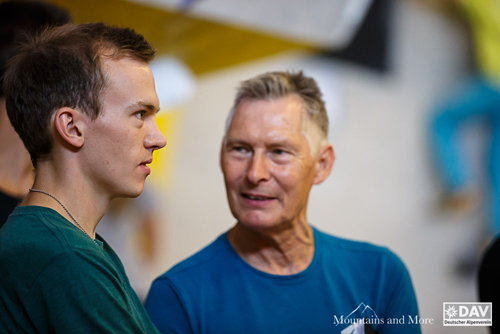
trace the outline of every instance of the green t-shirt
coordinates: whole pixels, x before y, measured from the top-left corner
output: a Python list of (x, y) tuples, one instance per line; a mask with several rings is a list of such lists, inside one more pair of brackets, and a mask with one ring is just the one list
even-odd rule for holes
[(0, 333), (142, 333), (158, 333), (145, 311), (139, 299), (131, 287), (119, 258), (104, 240), (99, 236), (94, 241), (54, 210), (45, 207), (33, 206), (23, 206), (16, 208), (0, 232)]

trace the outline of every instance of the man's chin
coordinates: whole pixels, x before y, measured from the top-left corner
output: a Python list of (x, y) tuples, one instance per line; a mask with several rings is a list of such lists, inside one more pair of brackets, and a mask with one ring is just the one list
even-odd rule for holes
[(269, 230), (273, 229), (279, 226), (281, 223), (275, 219), (273, 219), (269, 217), (247, 217), (240, 220), (238, 220), (242, 225), (250, 229), (257, 231), (262, 230), (262, 231)]
[(125, 191), (121, 192), (117, 195), (114, 197), (129, 198), (135, 198), (142, 194), (142, 193), (144, 189), (144, 184), (141, 185), (143, 186), (137, 187), (134, 189), (126, 189)]

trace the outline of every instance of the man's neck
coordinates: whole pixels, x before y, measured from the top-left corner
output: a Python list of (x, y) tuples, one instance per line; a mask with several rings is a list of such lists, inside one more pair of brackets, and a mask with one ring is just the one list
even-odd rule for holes
[[(66, 168), (47, 161), (37, 163), (37, 171), (33, 188), (50, 194), (59, 200), (61, 204), (52, 197), (46, 194), (38, 192), (30, 192), (20, 205), (33, 205), (47, 207), (56, 211), (77, 227), (82, 229), (94, 239), (96, 227), (98, 223), (107, 210), (111, 199), (95, 194), (89, 186), (81, 179), (80, 175), (75, 168)], [(66, 211), (67, 210), (74, 217), (72, 218)], [(72, 219), (74, 218), (78, 224)]]
[(290, 275), (298, 273), (306, 269), (312, 261), (315, 251), (313, 229), (305, 222), (296, 224), (280, 231), (257, 231), (248, 228), (238, 222), (228, 233), (228, 238), (235, 251), (250, 265), (259, 270), (276, 275)]
[(29, 155), (18, 135), (13, 128), (8, 118), (5, 106), (5, 99), (0, 97), (0, 190), (9, 195), (15, 197), (22, 197), (27, 194), (28, 190), (33, 183), (33, 171)]

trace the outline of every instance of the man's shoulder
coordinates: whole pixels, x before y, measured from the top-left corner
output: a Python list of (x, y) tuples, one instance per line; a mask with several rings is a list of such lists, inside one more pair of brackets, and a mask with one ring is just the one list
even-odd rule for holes
[[(387, 289), (392, 290), (401, 288), (406, 289), (411, 288), (411, 280), (408, 269), (399, 256), (386, 247), (377, 245), (367, 242), (357, 241), (341, 238), (323, 233), (319, 232), (317, 237), (321, 238), (322, 260), (331, 271), (335, 273), (339, 271), (352, 282), (360, 289), (364, 286), (373, 289)], [(375, 288), (370, 282), (380, 284)], [(336, 268), (336, 271), (330, 268)]]
[(315, 228), (316, 235), (320, 237), (327, 247), (333, 248), (347, 252), (355, 252), (371, 254), (383, 254), (391, 251), (386, 247), (378, 245), (368, 242), (349, 239), (340, 237), (320, 231)]
[(204, 271), (205, 267), (215, 268), (218, 264), (223, 265), (227, 256), (230, 255), (231, 250), (228, 244), (227, 235), (228, 234), (224, 233), (219, 236), (211, 243), (196, 253), (178, 263), (162, 275), (157, 278), (159, 279), (172, 278), (185, 275), (183, 274), (191, 275), (198, 271)]
[(387, 247), (374, 244), (369, 242), (353, 240), (339, 237), (319, 231), (315, 229), (316, 236), (322, 239), (321, 240), (324, 251), (339, 260), (343, 259), (347, 261), (360, 260), (383, 262), (390, 264), (404, 267), (404, 265), (399, 257)]
[(0, 231), (0, 257), (4, 256), (31, 255), (41, 256), (54, 251), (58, 251), (61, 247), (61, 241), (53, 226), (51, 212), (34, 206), (32, 207), (17, 207), (9, 217), (5, 225)]
[(19, 279), (23, 277), (30, 282), (42, 271), (60, 261), (65, 261), (69, 263), (75, 263), (79, 260), (84, 260), (86, 256), (91, 257), (95, 254), (87, 254), (85, 244), (91, 240), (85, 235), (79, 236), (80, 231), (52, 210), (38, 207), (18, 207), (9, 218), (7, 222), (0, 231), (0, 271), (7, 273), (4, 277), (8, 275)]
[(79, 248), (88, 243), (87, 236), (55, 211), (49, 208), (34, 206), (26, 206), (22, 207), (17, 207), (9, 217), (6, 224), (0, 231), (0, 238), (2, 246), (0, 248), (0, 254), (4, 252), (6, 248), (13, 249), (28, 248), (33, 250), (37, 248), (55, 250), (59, 251), (68, 248)]

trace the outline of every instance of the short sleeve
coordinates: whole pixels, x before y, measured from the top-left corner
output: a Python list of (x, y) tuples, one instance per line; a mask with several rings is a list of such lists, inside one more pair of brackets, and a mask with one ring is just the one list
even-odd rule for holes
[(160, 277), (154, 281), (149, 292), (145, 303), (145, 307), (154, 325), (158, 328), (161, 333), (170, 333), (177, 334), (194, 333), (189, 322), (187, 314), (182, 304), (181, 298), (167, 278)]
[(54, 333), (143, 333), (156, 333), (141, 304), (134, 300), (138, 298), (130, 293), (134, 292), (125, 287), (125, 283), (116, 270), (114, 266), (92, 253), (78, 252), (72, 250), (59, 255), (52, 260), (39, 275), (23, 301), (23, 305), (34, 326), (41, 332)]
[[(386, 323), (380, 327), (379, 334), (421, 334), (420, 324), (415, 322), (419, 316), (418, 306), (416, 297), (410, 275), (406, 267), (399, 257), (392, 252), (388, 251), (386, 259), (384, 286), (381, 290), (382, 295), (385, 300), (385, 311), (383, 317)], [(400, 319), (404, 317), (404, 324), (387, 323), (389, 319)]]

